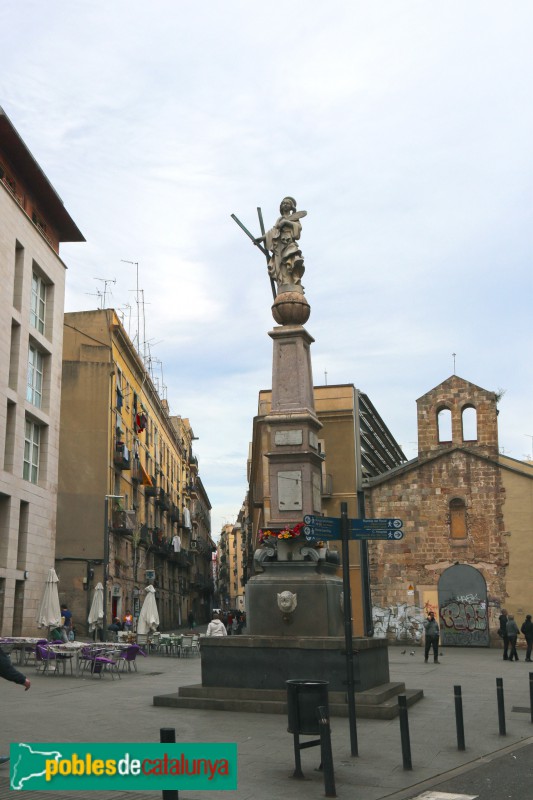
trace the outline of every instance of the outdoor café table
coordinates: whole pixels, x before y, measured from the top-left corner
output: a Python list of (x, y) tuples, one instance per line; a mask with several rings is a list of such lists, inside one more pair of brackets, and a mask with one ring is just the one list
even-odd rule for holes
[(42, 637), (0, 637), (0, 646), (12, 647), (16, 654), (17, 662), (22, 665), (25, 664), (29, 655), (33, 650), (38, 642), (46, 641), (46, 637), (40, 636)]
[(160, 649), (165, 648), (166, 652), (171, 655), (175, 652), (179, 656), (179, 646), (183, 637), (180, 635), (162, 634), (160, 638)]

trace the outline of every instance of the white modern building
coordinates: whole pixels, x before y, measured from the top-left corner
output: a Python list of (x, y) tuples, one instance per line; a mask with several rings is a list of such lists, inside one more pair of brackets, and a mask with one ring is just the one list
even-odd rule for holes
[(54, 564), (59, 432), (65, 275), (66, 267), (59, 255), (59, 244), (66, 241), (85, 241), (51, 184), (4, 112), (0, 107), (0, 634), (17, 636), (35, 631), (37, 610), (47, 572)]

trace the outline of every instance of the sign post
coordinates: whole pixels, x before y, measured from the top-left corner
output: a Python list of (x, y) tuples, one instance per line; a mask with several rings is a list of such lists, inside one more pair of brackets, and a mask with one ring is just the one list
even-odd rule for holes
[(347, 503), (342, 501), (341, 506), (342, 561), (343, 575), (344, 613), (347, 682), (347, 692), (350, 736), (351, 756), (358, 756), (358, 750), (354, 688), (353, 665), (353, 646), (351, 614), (352, 610), (349, 571), (349, 523), (347, 513)]

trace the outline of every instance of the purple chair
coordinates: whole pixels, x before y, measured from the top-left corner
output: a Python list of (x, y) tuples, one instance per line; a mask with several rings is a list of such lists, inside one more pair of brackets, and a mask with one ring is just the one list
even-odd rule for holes
[(136, 644), (133, 644), (120, 652), (118, 658), (122, 665), (122, 669), (125, 670), (127, 664), (128, 671), (134, 670), (137, 671), (136, 657), (139, 655), (145, 657), (146, 653)]

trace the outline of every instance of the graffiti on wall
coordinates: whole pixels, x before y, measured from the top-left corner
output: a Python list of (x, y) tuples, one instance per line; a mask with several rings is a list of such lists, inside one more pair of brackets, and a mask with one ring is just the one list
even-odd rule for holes
[(440, 608), (441, 626), (441, 637), (444, 644), (453, 644), (455, 638), (460, 639), (461, 645), (485, 644), (486, 642), (488, 624), (486, 603), (474, 594), (456, 596)]
[(409, 605), (405, 603), (399, 603), (395, 606), (384, 607), (374, 606), (372, 610), (375, 638), (386, 638), (398, 641), (415, 643), (422, 640), (424, 632), (423, 623), (427, 615), (425, 609), (415, 605)]

